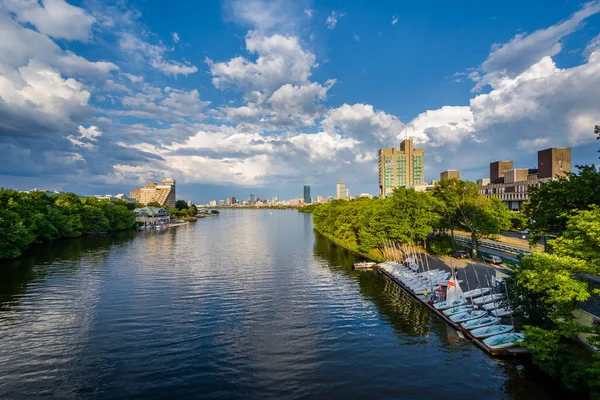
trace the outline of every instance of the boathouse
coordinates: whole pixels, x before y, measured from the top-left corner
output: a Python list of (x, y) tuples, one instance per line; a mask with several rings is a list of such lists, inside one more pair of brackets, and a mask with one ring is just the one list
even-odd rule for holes
[(142, 223), (144, 225), (165, 225), (169, 223), (171, 216), (164, 208), (150, 206), (146, 206), (142, 208), (138, 208), (134, 209), (135, 218), (136, 222)]

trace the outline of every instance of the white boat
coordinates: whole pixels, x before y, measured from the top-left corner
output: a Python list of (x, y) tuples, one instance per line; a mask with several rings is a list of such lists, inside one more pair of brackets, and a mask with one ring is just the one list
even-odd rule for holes
[(467, 304), (466, 301), (462, 300), (464, 301), (454, 301), (454, 302), (450, 304), (445, 301), (440, 302), (436, 303), (433, 305), (436, 309), (441, 311), (446, 309), (463, 305)]
[(514, 325), (508, 325), (496, 324), (471, 330), (471, 333), (475, 338), (482, 339), (501, 334), (512, 332), (514, 329)]
[(376, 263), (374, 262), (366, 262), (362, 261), (364, 262), (354, 263), (353, 266), (356, 269), (366, 269), (374, 267)]
[(514, 333), (509, 333), (492, 336), (485, 339), (483, 341), (484, 344), (491, 349), (503, 349), (513, 347), (523, 342), (526, 336), (522, 333), (516, 333), (512, 332)]
[(505, 308), (499, 308), (492, 311), (491, 312), (492, 315), (496, 317), (501, 317), (508, 316), (512, 315), (512, 310)]
[(491, 294), (476, 298), (472, 299), (472, 303), (475, 305), (480, 305), (496, 301), (503, 298), (505, 294), (499, 293), (494, 293), (496, 294)]
[(434, 307), (439, 310), (443, 310), (457, 306), (461, 305), (466, 304), (466, 301), (459, 283), (457, 281), (454, 271), (452, 271), (452, 274), (448, 282), (446, 293), (446, 299), (445, 301), (434, 304)]
[(502, 302), (495, 302), (491, 303), (488, 303), (481, 306), (480, 306), (482, 309), (490, 311), (498, 308), (500, 308), (505, 304)]
[(473, 305), (463, 305), (465, 306), (460, 306), (449, 308), (445, 310), (441, 311), (447, 316), (471, 310), (473, 309)]
[(464, 297), (467, 298), (473, 298), (485, 295), (490, 292), (491, 292), (491, 288), (485, 287), (483, 288), (478, 288), (465, 292), (464, 293)]
[(487, 315), (487, 312), (483, 311), (474, 310), (470, 310), (465, 312), (453, 315), (449, 317), (451, 321), (458, 323), (461, 323), (469, 320), (476, 319), (483, 317), (483, 316)]
[(476, 329), (495, 324), (500, 321), (500, 318), (491, 316), (487, 316), (480, 318), (466, 321), (462, 323), (461, 324), (462, 327), (469, 330)]

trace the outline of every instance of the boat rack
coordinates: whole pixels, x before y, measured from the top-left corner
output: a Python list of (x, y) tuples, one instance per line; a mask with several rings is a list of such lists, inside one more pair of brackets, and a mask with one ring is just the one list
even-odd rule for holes
[(529, 352), (526, 348), (519, 346), (503, 349), (492, 349), (487, 346), (480, 340), (472, 336), (469, 330), (465, 329), (461, 326), (448, 318), (445, 314), (428, 303), (422, 294), (421, 295), (416, 293), (391, 274), (377, 264), (376, 266), (377, 270), (383, 273), (387, 277), (402, 288), (407, 293), (430, 309), (434, 313), (444, 320), (449, 325), (458, 331), (463, 333), (464, 337), (473, 342), (480, 348), (492, 356), (503, 357), (508, 357), (523, 356), (529, 354)]

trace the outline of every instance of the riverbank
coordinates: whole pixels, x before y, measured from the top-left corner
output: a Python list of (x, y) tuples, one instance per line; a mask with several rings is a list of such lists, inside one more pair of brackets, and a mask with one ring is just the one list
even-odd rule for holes
[[(365, 258), (372, 261), (379, 262), (384, 262), (385, 258), (381, 255), (370, 253), (369, 254), (361, 252), (353, 246), (349, 244), (345, 243), (341, 240), (330, 235), (320, 231), (315, 227), (314, 230), (320, 235), (326, 238), (331, 241), (338, 246), (350, 251), (355, 254)], [(373, 248), (372, 252), (377, 250)]]

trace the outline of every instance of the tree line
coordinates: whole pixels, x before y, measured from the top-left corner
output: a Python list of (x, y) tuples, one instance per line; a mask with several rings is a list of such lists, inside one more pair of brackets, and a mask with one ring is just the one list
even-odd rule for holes
[(496, 234), (511, 227), (514, 217), (498, 198), (487, 198), (480, 193), (476, 183), (455, 179), (443, 180), (430, 192), (418, 192), (412, 189), (396, 188), (389, 198), (361, 198), (348, 201), (338, 200), (322, 204), (306, 206), (299, 210), (305, 212), (312, 212), (315, 229), (352, 249), (377, 256), (390, 241), (409, 244), (424, 244), (438, 253), (449, 253), (453, 250), (452, 237), (456, 229), (465, 230), (470, 233), (473, 246), (472, 252), (476, 253), (477, 243), (483, 236)]
[(15, 190), (0, 188), (0, 259), (17, 257), (32, 244), (52, 241), (63, 238), (73, 238), (81, 236), (134, 228), (135, 217), (132, 209), (142, 205), (117, 200), (111, 201), (98, 199), (94, 197), (82, 198), (73, 193), (56, 194), (48, 195), (44, 192), (20, 192)]

